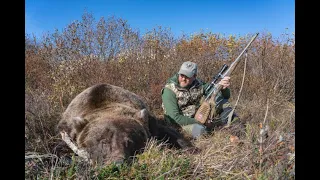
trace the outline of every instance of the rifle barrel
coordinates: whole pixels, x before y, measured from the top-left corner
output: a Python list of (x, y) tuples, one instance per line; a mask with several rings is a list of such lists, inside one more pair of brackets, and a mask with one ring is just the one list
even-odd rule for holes
[(255, 39), (258, 35), (260, 33), (256, 33), (254, 37), (252, 37), (252, 38), (245, 48), (244, 49), (239, 55), (236, 59), (230, 66), (230, 68), (220, 77), (225, 78), (223, 77), (230, 75), (228, 74), (232, 74), (231, 73), (237, 64), (240, 58), (247, 49)]
[[(258, 35), (260, 33), (256, 33), (254, 37), (252, 37), (252, 38), (245, 48), (244, 49), (236, 59), (229, 67), (225, 72), (225, 73), (221, 75), (221, 78), (224, 78), (225, 76), (229, 76), (233, 70), (234, 70), (238, 63), (240, 59), (240, 58), (247, 49), (255, 39)], [(212, 88), (212, 89), (205, 99), (205, 102), (210, 97), (212, 93), (216, 91), (216, 92), (220, 90), (221, 89), (221, 85), (217, 84)]]

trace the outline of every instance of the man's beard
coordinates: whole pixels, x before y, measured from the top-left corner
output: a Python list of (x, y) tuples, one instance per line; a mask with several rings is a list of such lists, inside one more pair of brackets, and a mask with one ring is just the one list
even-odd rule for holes
[(180, 84), (179, 82), (180, 87), (184, 88), (190, 85), (191, 84), (193, 83), (180, 82)]

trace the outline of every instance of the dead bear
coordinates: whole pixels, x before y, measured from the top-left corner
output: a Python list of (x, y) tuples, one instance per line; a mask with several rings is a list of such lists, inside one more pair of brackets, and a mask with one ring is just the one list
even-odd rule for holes
[(69, 146), (69, 147), (79, 155), (95, 163), (108, 164), (112, 162), (121, 163), (143, 150), (148, 139), (153, 137), (159, 140), (165, 141), (172, 146), (178, 148), (182, 148), (193, 149), (194, 147), (190, 141), (185, 136), (175, 129), (162, 124), (150, 111), (145, 102), (137, 95), (120, 87), (109, 84), (98, 84), (86, 89), (75, 97), (68, 106), (57, 126), (58, 131), (61, 133), (63, 139)]

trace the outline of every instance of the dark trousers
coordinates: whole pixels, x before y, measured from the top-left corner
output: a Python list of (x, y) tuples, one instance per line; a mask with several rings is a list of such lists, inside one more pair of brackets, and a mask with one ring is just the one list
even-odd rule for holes
[[(217, 102), (216, 107), (216, 112), (217, 116), (213, 118), (213, 120), (214, 126), (218, 126), (227, 124), (229, 116), (233, 108), (232, 107), (231, 103), (226, 99), (222, 99), (221, 101)], [(231, 121), (234, 121), (236, 117), (239, 118), (235, 112), (234, 111), (232, 117)]]

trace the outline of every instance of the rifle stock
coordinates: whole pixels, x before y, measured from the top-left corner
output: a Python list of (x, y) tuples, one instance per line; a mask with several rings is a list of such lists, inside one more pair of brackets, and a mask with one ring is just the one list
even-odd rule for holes
[[(199, 122), (203, 124), (207, 122), (210, 112), (212, 111), (215, 105), (215, 98), (219, 91), (221, 90), (222, 86), (218, 83), (216, 83), (211, 90), (205, 99), (200, 106), (195, 115), (195, 119), (199, 121)], [(221, 75), (221, 79), (225, 77), (226, 76), (230, 76), (234, 69), (235, 69), (239, 62), (241, 57), (247, 49), (255, 39), (258, 35), (260, 33), (256, 33), (254, 36), (247, 45), (237, 58), (236, 58), (225, 72)]]

